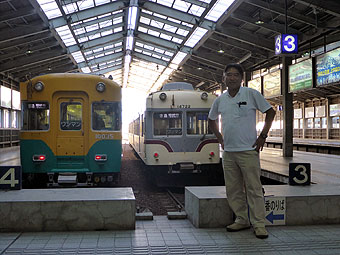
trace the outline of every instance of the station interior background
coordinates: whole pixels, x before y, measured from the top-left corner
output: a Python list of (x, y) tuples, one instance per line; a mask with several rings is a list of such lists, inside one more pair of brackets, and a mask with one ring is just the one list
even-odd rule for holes
[[(294, 123), (294, 138), (326, 140), (340, 140), (340, 1), (288, 0), (135, 0), (7, 0), (0, 2), (0, 99), (0, 148), (18, 145), (20, 125), (20, 102), (19, 83), (42, 74), (60, 72), (75, 72), (90, 73), (107, 77), (111, 76), (123, 89), (123, 132), (126, 138), (129, 122), (145, 109), (145, 99), (148, 94), (161, 88), (164, 83), (182, 81), (191, 83), (196, 89), (219, 94), (223, 70), (226, 64), (233, 62), (241, 63), (246, 71), (244, 79), (245, 85), (259, 90), (271, 103), (277, 112), (270, 134), (271, 137), (282, 137), (283, 123), (282, 96), (282, 60), (284, 56), (275, 54), (275, 41), (278, 35), (287, 34), (296, 34), (298, 39), (298, 51), (288, 56), (292, 62), (289, 68), (289, 89), (293, 93)], [(263, 123), (263, 115), (258, 113), (258, 130)]]

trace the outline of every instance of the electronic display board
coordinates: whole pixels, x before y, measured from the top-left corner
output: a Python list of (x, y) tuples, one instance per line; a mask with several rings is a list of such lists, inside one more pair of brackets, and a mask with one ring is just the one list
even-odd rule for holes
[(313, 87), (312, 60), (313, 59), (308, 59), (306, 60), (296, 64), (292, 65), (289, 66), (289, 92), (293, 92), (311, 88)]
[(260, 78), (256, 78), (248, 81), (248, 87), (256, 90), (260, 92), (261, 94), (261, 78), (259, 77)]
[(316, 57), (316, 74), (317, 86), (320, 86), (338, 82), (340, 81), (340, 48), (338, 48), (331, 51)]
[(264, 78), (264, 85), (263, 90), (264, 88), (263, 94), (265, 97), (269, 97), (281, 95), (281, 85), (280, 70), (274, 71), (276, 72), (266, 74), (263, 78)]

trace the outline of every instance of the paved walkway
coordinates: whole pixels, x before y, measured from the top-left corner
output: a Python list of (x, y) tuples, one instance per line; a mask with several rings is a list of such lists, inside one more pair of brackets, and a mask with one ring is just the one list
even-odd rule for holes
[(282, 226), (268, 227), (269, 239), (257, 239), (250, 229), (234, 233), (226, 232), (224, 228), (214, 229), (197, 229), (187, 220), (169, 220), (164, 216), (155, 216), (153, 221), (136, 221), (136, 230), (126, 231), (105, 231), (83, 232), (51, 232), (29, 233), (0, 233), (0, 254), (28, 254), (32, 255), (41, 254), (137, 254), (246, 254), (258, 255), (267, 254), (273, 255), (290, 254), (308, 255), (313, 254), (340, 254), (340, 225), (288, 226)]

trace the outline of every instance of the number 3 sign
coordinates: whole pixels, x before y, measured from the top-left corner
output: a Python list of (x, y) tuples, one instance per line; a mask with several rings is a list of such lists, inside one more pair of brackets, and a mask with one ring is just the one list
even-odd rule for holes
[(289, 184), (292, 185), (310, 185), (311, 181), (311, 164), (309, 163), (290, 163), (289, 166)]
[(21, 182), (22, 178), (21, 177), (21, 166), (0, 166), (0, 189), (21, 189)]
[(298, 53), (298, 39), (297, 35), (293, 34), (283, 34), (275, 37), (275, 53), (276, 55), (283, 54), (294, 54)]

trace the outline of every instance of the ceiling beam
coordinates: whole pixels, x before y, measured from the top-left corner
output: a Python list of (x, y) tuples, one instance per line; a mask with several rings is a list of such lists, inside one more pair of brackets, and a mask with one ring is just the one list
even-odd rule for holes
[(36, 10), (34, 8), (26, 7), (25, 8), (21, 8), (14, 11), (9, 12), (5, 14), (2, 14), (1, 18), (0, 16), (0, 23), (7, 22), (9, 22), (16, 19), (22, 18), (36, 14)]
[(335, 1), (329, 0), (318, 1), (294, 0), (294, 2), (296, 2), (308, 6), (306, 7), (311, 7), (323, 12), (330, 14), (336, 17), (340, 17), (340, 7), (338, 3), (335, 3)]
[(49, 31), (49, 28), (45, 25), (40, 22), (31, 22), (33, 23), (18, 26), (15, 28), (11, 28), (3, 29), (1, 30), (0, 39), (0, 44), (11, 41), (17, 40), (26, 37), (43, 33)]
[[(143, 9), (170, 17), (190, 24), (195, 25), (200, 21), (200, 17), (180, 11), (160, 4), (154, 3), (150, 1), (146, 1), (141, 7)], [(215, 25), (215, 23), (211, 21), (207, 20), (203, 20), (199, 25), (201, 27), (210, 30), (214, 29)]]
[[(72, 14), (68, 14), (67, 16), (67, 20), (69, 20), (71, 24), (74, 23), (91, 18), (99, 16), (115, 11), (124, 9), (128, 4), (129, 1), (125, 0), (121, 1), (109, 2), (111, 3), (101, 5), (94, 8), (89, 8)], [(49, 21), (52, 27), (57, 28), (63, 26), (68, 25), (67, 22), (63, 16), (60, 17), (52, 19)]]
[[(0, 55), (0, 61), (4, 61), (4, 60), (21, 56), (25, 55), (26, 58), (27, 54), (27, 52), (26, 54), (28, 48), (26, 47), (25, 47), (15, 51), (14, 50), (10, 51), (10, 53)], [(44, 49), (54, 47), (59, 46), (59, 43), (56, 41), (50, 41), (50, 42), (38, 44), (31, 47), (30, 46), (30, 50), (34, 53), (35, 51), (44, 50)]]
[(234, 26), (229, 25), (227, 26), (217, 26), (215, 32), (216, 33), (220, 34), (226, 37), (229, 37), (247, 44), (253, 45), (254, 46), (265, 50), (274, 53), (274, 42), (264, 38), (257, 35), (251, 34), (251, 32), (248, 32), (240, 30), (239, 28)]
[(21, 67), (26, 67), (33, 66), (46, 61), (50, 61), (53, 59), (68, 57), (64, 52), (64, 54), (59, 50), (52, 50), (50, 51), (42, 52), (38, 54), (31, 54), (33, 55), (25, 58), (21, 58), (20, 61), (11, 61), (0, 66), (0, 72), (9, 71), (17, 68), (18, 67), (23, 68)]
[(147, 56), (147, 55), (135, 52), (133, 52), (132, 55), (132, 57), (136, 58), (149, 62), (155, 63), (160, 65), (167, 66), (168, 64), (168, 62), (163, 60), (159, 59), (149, 56)]
[[(260, 24), (256, 24), (257, 18), (253, 18), (249, 16), (247, 16), (240, 14), (236, 14), (235, 13), (231, 14), (231, 16), (232, 18), (260, 28), (263, 28), (272, 32), (279, 34), (284, 34), (285, 32), (285, 26), (282, 24), (281, 24), (274, 22)], [(290, 33), (298, 34), (300, 37), (302, 33), (295, 29), (290, 27), (290, 29), (289, 27)]]
[[(271, 12), (281, 15), (285, 15), (285, 9), (282, 8), (278, 6), (272, 2), (270, 2), (259, 0), (246, 0), (246, 2), (254, 6), (256, 6)], [(287, 17), (295, 20), (299, 22), (309, 24), (307, 25), (315, 26), (315, 20), (307, 17), (301, 14), (298, 14), (289, 10), (287, 12)]]

